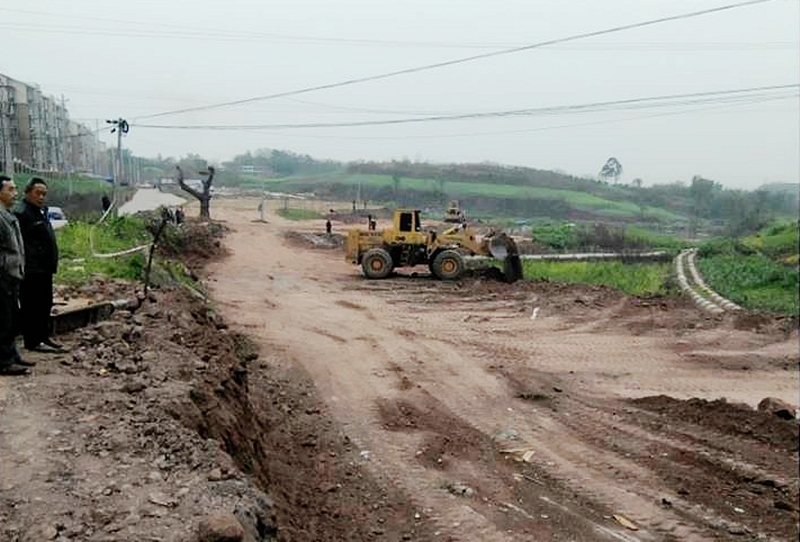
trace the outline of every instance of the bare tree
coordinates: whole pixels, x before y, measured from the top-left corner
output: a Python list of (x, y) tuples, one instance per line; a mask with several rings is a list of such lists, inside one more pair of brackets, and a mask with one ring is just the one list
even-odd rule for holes
[(211, 188), (215, 172), (215, 168), (208, 165), (207, 178), (202, 181), (202, 192), (186, 184), (182, 170), (179, 166), (176, 165), (177, 175), (177, 180), (181, 188), (197, 199), (200, 203), (200, 218), (204, 220), (210, 220), (210, 212)]

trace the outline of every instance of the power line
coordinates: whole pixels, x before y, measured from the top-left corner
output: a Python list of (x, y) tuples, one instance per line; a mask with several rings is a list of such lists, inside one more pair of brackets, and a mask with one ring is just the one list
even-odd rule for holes
[[(155, 30), (151, 28), (121, 30), (35, 23), (14, 23), (2, 22), (0, 28), (8, 31), (92, 35), (123, 38), (195, 39), (205, 41), (261, 41), (336, 44), (373, 47), (378, 46), (400, 48), (429, 48), (503, 50), (518, 46), (496, 43), (460, 43), (425, 41), (365, 39), (293, 35), (212, 29), (188, 29), (174, 25), (160, 25), (178, 28), (181, 30)], [(608, 43), (596, 45), (559, 48), (563, 51), (576, 50), (670, 50), (683, 51), (706, 50), (771, 50), (780, 49), (789, 50), (797, 48), (797, 43), (789, 41), (770, 41), (768, 42), (673, 42), (651, 43)], [(118, 22), (125, 22), (113, 19), (95, 18), (87, 18), (91, 20)], [(0, 7), (0, 11), (29, 12), (22, 10), (7, 10)], [(134, 24), (150, 24), (128, 22)]]
[[(748, 100), (743, 100), (733, 103), (710, 105), (703, 105), (675, 111), (669, 111), (616, 119), (606, 119), (594, 121), (564, 124), (509, 130), (497, 130), (489, 132), (481, 132), (441, 134), (432, 135), (427, 134), (408, 136), (380, 136), (350, 137), (337, 135), (335, 139), (367, 139), (371, 140), (424, 139), (437, 139), (461, 137), (471, 137), (506, 134), (535, 132), (598, 125), (602, 125), (685, 114), (737, 106), (758, 104), (798, 97), (798, 93), (793, 95), (754, 97)], [(317, 136), (321, 138), (331, 139), (331, 136)], [(303, 137), (315, 137), (313, 136), (303, 135)], [(280, 135), (285, 136), (285, 131)]]
[(679, 94), (572, 105), (519, 109), (489, 112), (480, 112), (411, 118), (325, 123), (270, 124), (248, 125), (158, 125), (133, 123), (132, 126), (143, 128), (211, 130), (295, 129), (316, 128), (356, 127), (476, 119), (521, 116), (537, 116), (579, 113), (589, 113), (614, 110), (677, 106), (681, 106), (723, 101), (729, 103), (751, 100), (755, 98), (774, 96), (775, 92), (791, 91), (792, 96), (800, 88), (800, 84), (782, 85), (745, 88), (740, 89)]
[(27, 31), (38, 32), (105, 36), (123, 38), (138, 38), (193, 39), (205, 41), (231, 41), (235, 42), (248, 41), (303, 42), (326, 44), (337, 44), (372, 47), (376, 46), (410, 48), (427, 48), (476, 49), (503, 49), (510, 46), (506, 44), (478, 44), (410, 41), (300, 36), (240, 32), (230, 33), (211, 30), (195, 31), (191, 30), (177, 31), (163, 31), (148, 29), (115, 30), (28, 23), (0, 23), (0, 28), (10, 31), (27, 32)]
[[(76, 16), (71, 14), (57, 14), (57, 18), (69, 18), (95, 21), (121, 23), (134, 26), (139, 25), (147, 28), (134, 30), (137, 36), (157, 36), (161, 34), (167, 37), (179, 37), (183, 36), (192, 38), (205, 39), (220, 37), (238, 40), (264, 39), (271, 40), (304, 41), (326, 43), (341, 43), (355, 45), (365, 45), (372, 46), (376, 45), (414, 47), (482, 48), (487, 49), (508, 48), (507, 44), (492, 44), (428, 42), (397, 40), (360, 39), (294, 35), (258, 32), (242, 30), (222, 30), (218, 28), (197, 28), (188, 30), (182, 25), (124, 20), (95, 17)], [(29, 29), (44, 28), (55, 30), (66, 28), (65, 32), (74, 33), (97, 33), (103, 35), (126, 36), (130, 37), (135, 35), (118, 31), (78, 28), (69, 31), (69, 27), (62, 27), (32, 23), (22, 23)], [(55, 14), (48, 12), (4, 8), (0, 8), (1, 11), (39, 15), (54, 16)], [(153, 27), (176, 29), (169, 34), (164, 31), (152, 31)], [(14, 25), (0, 24), (0, 27), (15, 29)]]
[(519, 129), (465, 132), (441, 134), (416, 134), (396, 136), (374, 136), (322, 135), (290, 133), (282, 132), (278, 130), (258, 129), (253, 131), (284, 137), (293, 137), (328, 140), (332, 139), (341, 140), (397, 140), (440, 139), (468, 137), (472, 138), (476, 137), (523, 133), (528, 133), (597, 125), (603, 125), (686, 114), (687, 113), (703, 112), (717, 109), (758, 104), (798, 97), (797, 93), (796, 95), (761, 97), (755, 97), (749, 100), (740, 102), (711, 105), (705, 105), (674, 111), (670, 111), (630, 117), (564, 124), (553, 125)]
[(493, 57), (521, 52), (552, 45), (634, 29), (668, 22), (696, 17), (738, 8), (769, 2), (774, 0), (749, 0), (749, 1), (732, 4), (671, 16), (663, 17), (646, 21), (613, 27), (608, 29), (583, 33), (561, 38), (544, 41), (524, 46), (470, 56), (463, 58), (394, 71), (382, 74), (351, 79), (335, 83), (321, 85), (290, 91), (208, 105), (168, 111), (139, 117), (134, 120), (149, 119), (159, 117), (220, 108), (266, 100), (316, 91), (335, 88), (430, 70)]

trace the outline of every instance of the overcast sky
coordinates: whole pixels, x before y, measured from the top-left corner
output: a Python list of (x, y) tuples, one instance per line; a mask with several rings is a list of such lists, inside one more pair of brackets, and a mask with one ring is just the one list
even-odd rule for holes
[[(403, 159), (437, 162), (491, 162), (595, 176), (608, 158), (615, 156), (624, 167), (623, 182), (639, 177), (648, 185), (705, 176), (730, 187), (753, 189), (765, 182), (797, 182), (800, 174), (800, 1), (773, 0), (719, 12), (588, 37), (345, 85), (224, 107), (157, 116), (162, 113), (296, 91), (417, 68), (733, 4), (744, 0), (255, 0), (2, 0), (0, 7), (0, 73), (41, 87), (45, 93), (65, 98), (70, 117), (94, 127), (108, 118), (124, 117), (133, 126), (122, 143), (139, 156), (181, 156), (193, 151), (217, 163), (249, 150), (272, 148), (346, 161)], [(468, 118), (362, 126), (275, 127), (290, 124), (341, 124), (456, 116)], [(789, 85), (788, 89), (606, 104), (610, 102)], [(236, 130), (166, 129), (151, 126), (239, 126)], [(114, 145), (115, 137), (103, 132), (102, 139)], [(523, 110), (522, 114), (481, 116)]]

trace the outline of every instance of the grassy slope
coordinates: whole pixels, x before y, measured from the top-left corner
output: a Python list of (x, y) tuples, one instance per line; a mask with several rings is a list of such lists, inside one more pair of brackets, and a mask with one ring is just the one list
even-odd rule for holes
[[(458, 199), (462, 197), (523, 198), (566, 201), (571, 207), (611, 218), (632, 218), (639, 217), (642, 211), (638, 205), (629, 201), (613, 201), (583, 191), (511, 184), (449, 181), (441, 184), (435, 179), (399, 178), (400, 189), (422, 192), (437, 193), (442, 186), (448, 198)], [(291, 191), (293, 186), (300, 183), (341, 184), (353, 186), (376, 187), (392, 187), (394, 181), (390, 175), (368, 174), (319, 174), (321, 175), (258, 180), (252, 177), (241, 179), (239, 185), (249, 188), (276, 191)], [(645, 207), (643, 212), (650, 217), (665, 221), (684, 221), (685, 217), (660, 208)]]
[(769, 226), (754, 236), (747, 237), (738, 242), (727, 240), (711, 241), (701, 248), (698, 266), (709, 286), (722, 295), (747, 308), (777, 312), (796, 316), (800, 315), (800, 272), (798, 268), (798, 245), (800, 241), (800, 229), (796, 220)]

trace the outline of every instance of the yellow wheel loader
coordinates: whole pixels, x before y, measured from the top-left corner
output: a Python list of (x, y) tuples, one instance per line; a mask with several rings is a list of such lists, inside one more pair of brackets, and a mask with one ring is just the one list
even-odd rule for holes
[(458, 280), (468, 268), (485, 267), (491, 264), (492, 257), (502, 261), (504, 279), (510, 283), (522, 279), (522, 267), (517, 246), (513, 239), (504, 233), (489, 234), (479, 240), (475, 233), (465, 224), (451, 227), (441, 232), (423, 230), (420, 219), (420, 211), (413, 209), (396, 209), (393, 216), (393, 226), (384, 230), (356, 229), (349, 231), (345, 245), (345, 260), (355, 264), (360, 264), (365, 276), (370, 279), (380, 279), (389, 276), (395, 268), (410, 267), (427, 264), (432, 274), (441, 280)]

